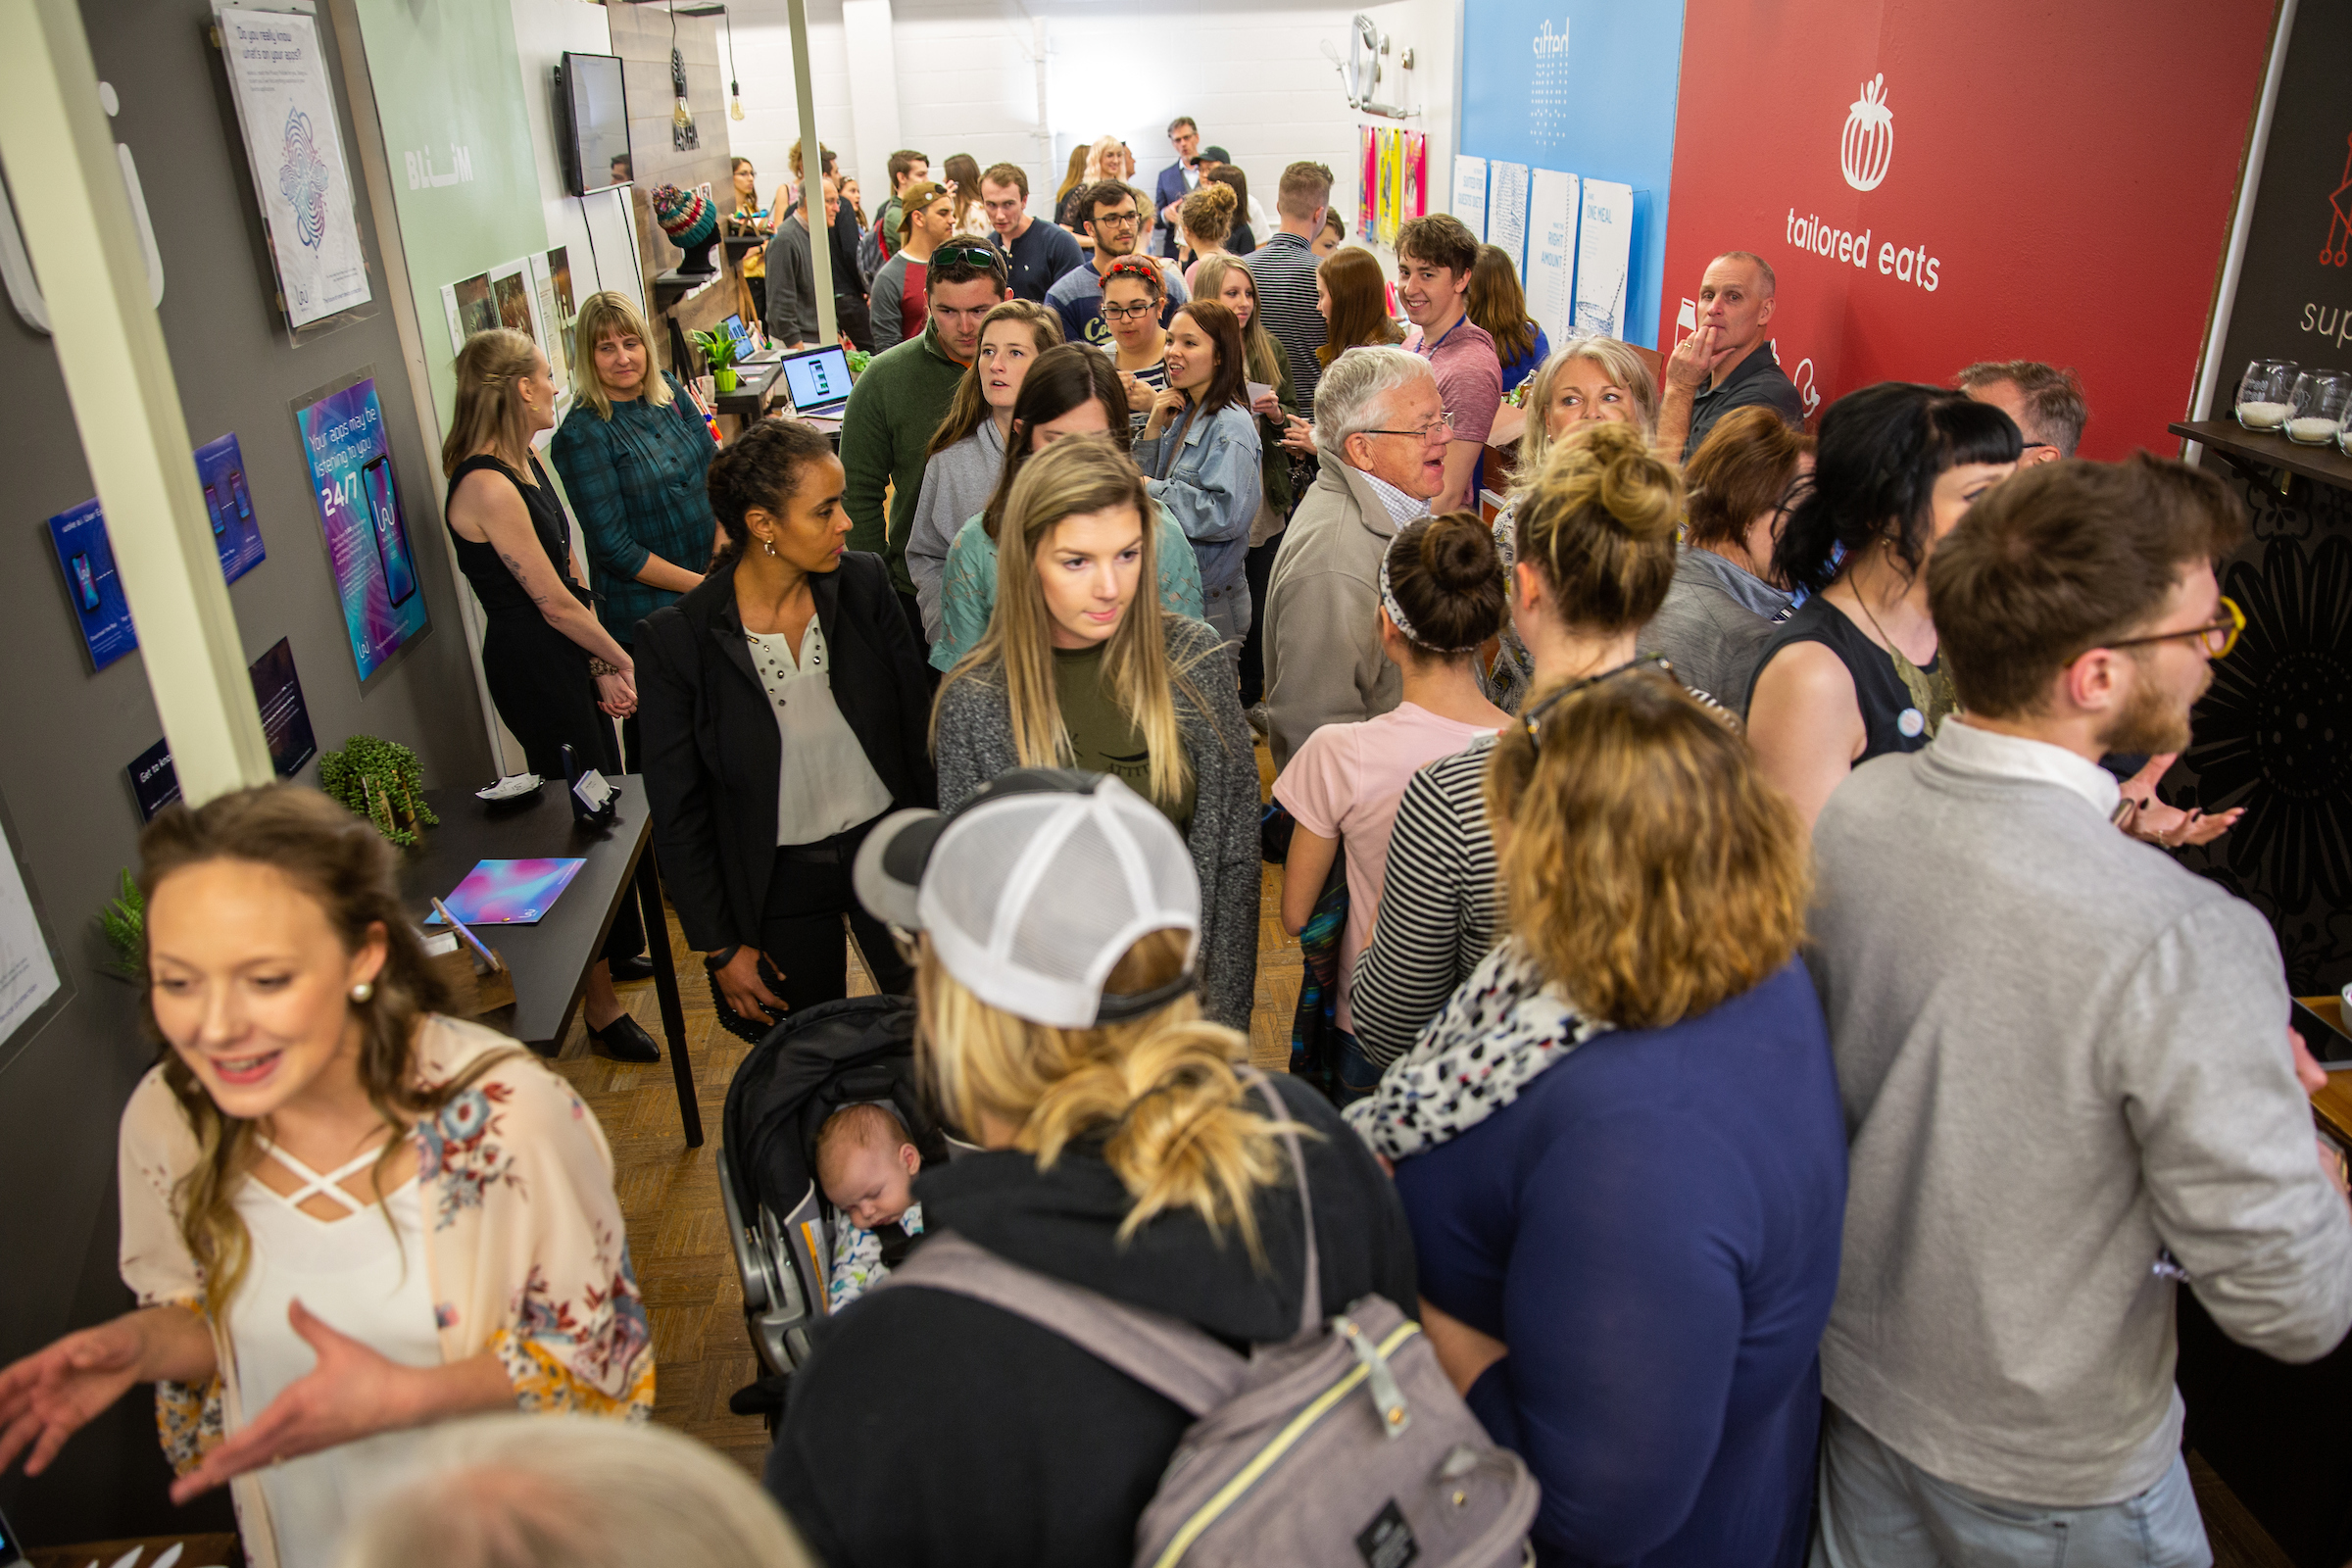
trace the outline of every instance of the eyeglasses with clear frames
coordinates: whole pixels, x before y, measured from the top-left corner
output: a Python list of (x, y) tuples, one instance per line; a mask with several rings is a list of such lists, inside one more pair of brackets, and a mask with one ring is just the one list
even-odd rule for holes
[(1370, 429), (1354, 433), (1375, 436), (1408, 436), (1424, 440), (1442, 431), (1449, 431), (1454, 427), (1455, 417), (1450, 411), (1444, 411), (1418, 427), (1396, 429)]

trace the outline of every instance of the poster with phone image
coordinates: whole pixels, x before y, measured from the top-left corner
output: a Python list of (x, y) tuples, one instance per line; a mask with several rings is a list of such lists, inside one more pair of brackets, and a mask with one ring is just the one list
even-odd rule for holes
[(93, 672), (104, 669), (139, 645), (118, 573), (99, 501), (93, 499), (49, 518), (47, 528), (64, 575), (70, 604), (76, 616)]
[(237, 436), (230, 432), (197, 449), (194, 456), (200, 483), (203, 487), (225, 581), (233, 583), (267, 558), (252, 505)]
[(388, 445), (377, 388), (368, 370), (297, 401), (294, 411), (335, 583), (360, 678), (365, 682), (404, 645), (425, 632), (428, 618)]

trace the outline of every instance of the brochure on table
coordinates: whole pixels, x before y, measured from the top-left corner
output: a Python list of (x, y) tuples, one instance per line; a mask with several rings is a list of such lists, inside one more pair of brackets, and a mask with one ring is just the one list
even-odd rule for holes
[(368, 679), (393, 654), (426, 630), (429, 615), (387, 445), (381, 406), (370, 368), (296, 402), (295, 416), (350, 642), (361, 681)]
[(357, 227), (349, 167), (340, 142), (336, 110), (315, 19), (303, 12), (216, 0), (220, 40), (287, 319), (297, 329), (368, 302), (372, 294)]
[[(532, 858), (479, 861), (442, 903), (457, 920), (467, 925), (533, 923), (541, 919), (584, 865), (584, 858)], [(442, 924), (438, 911), (424, 920), (427, 926)]]

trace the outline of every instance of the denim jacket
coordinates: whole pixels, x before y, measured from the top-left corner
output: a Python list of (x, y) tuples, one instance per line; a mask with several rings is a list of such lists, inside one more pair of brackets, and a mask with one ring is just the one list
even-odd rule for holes
[(1205, 596), (1213, 598), (1243, 578), (1250, 526), (1262, 500), (1260, 473), (1261, 450), (1255, 419), (1245, 406), (1233, 403), (1204, 417), (1196, 411), (1181, 428), (1133, 443), (1132, 457), (1147, 477), (1147, 487), (1194, 544)]

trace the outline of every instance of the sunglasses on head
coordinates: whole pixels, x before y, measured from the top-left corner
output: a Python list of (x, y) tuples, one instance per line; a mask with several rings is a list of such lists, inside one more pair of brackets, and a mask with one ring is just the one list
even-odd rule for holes
[(1003, 266), (996, 250), (985, 242), (971, 241), (954, 241), (936, 248), (931, 261), (932, 266), (969, 265), (981, 268), (1002, 276)]

